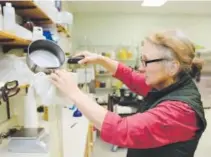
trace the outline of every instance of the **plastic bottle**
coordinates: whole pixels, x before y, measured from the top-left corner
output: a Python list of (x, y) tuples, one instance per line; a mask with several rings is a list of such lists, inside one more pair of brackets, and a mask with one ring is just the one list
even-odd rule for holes
[(15, 10), (11, 3), (6, 3), (6, 4), (3, 8), (4, 15), (3, 19), (5, 20), (3, 20), (4, 26), (4, 30), (8, 31), (12, 33), (14, 33), (15, 25), (16, 25), (15, 14)]
[(3, 28), (3, 19), (2, 10), (2, 6), (0, 4), (0, 30), (4, 29)]

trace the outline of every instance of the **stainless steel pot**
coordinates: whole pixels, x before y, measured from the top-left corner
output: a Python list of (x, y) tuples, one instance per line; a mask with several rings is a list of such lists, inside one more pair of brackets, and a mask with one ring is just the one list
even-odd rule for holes
[[(54, 70), (59, 68), (64, 64), (65, 60), (65, 54), (61, 48), (55, 43), (49, 40), (36, 40), (29, 45), (26, 60), (26, 62), (28, 66), (34, 73), (43, 72), (47, 74), (49, 74)], [(46, 62), (50, 62), (50, 66), (47, 66), (43, 64), (39, 64), (41, 59), (43, 63)], [(50, 59), (47, 57), (45, 56), (50, 56), (54, 58), (52, 59), (51, 57)]]

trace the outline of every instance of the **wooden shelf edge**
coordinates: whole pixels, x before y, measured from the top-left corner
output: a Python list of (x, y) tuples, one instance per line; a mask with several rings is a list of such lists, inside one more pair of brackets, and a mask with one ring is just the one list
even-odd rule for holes
[(24, 46), (25, 45), (29, 45), (31, 42), (31, 40), (24, 39), (13, 34), (9, 32), (4, 31), (0, 31), (0, 45), (20, 45)]
[[(50, 17), (34, 2), (32, 1), (34, 0), (28, 0), (20, 1), (11, 0), (7, 1), (2, 1), (0, 2), (1, 4), (5, 4), (7, 2), (12, 3), (12, 4), (16, 9), (16, 14), (17, 14), (23, 17), (28, 18), (26, 17), (33, 19), (34, 19), (35, 24), (36, 23), (45, 24), (52, 24), (54, 23)], [(46, 19), (43, 21), (39, 21), (39, 19)], [(31, 13), (33, 9), (34, 15), (31, 14)]]
[(16, 9), (16, 14), (17, 14), (25, 18), (29, 18), (30, 19), (36, 24), (41, 26), (47, 24), (56, 24), (58, 33), (59, 32), (61, 32), (65, 33), (68, 38), (72, 37), (71, 36), (67, 29), (65, 29), (65, 27), (60, 24), (55, 23), (43, 10), (43, 9), (32, 0), (28, 0), (20, 1), (8, 0), (10, 1), (0, 1), (0, 4), (5, 4), (6, 2), (10, 2)]
[(36, 4), (34, 3), (36, 2), (31, 1), (31, 5), (33, 3), (39, 10), (43, 15), (45, 17), (49, 19), (48, 21), (50, 22), (47, 24), (53, 24), (54, 23), (50, 17)]

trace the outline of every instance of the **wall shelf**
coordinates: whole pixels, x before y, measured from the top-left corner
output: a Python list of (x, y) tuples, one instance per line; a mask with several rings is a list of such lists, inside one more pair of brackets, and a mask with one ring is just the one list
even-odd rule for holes
[(15, 7), (16, 13), (17, 14), (23, 17), (28, 18), (34, 22), (40, 24), (53, 24), (53, 22), (49, 16), (38, 6), (31, 0), (18, 1), (10, 0), (8, 1), (3, 1), (0, 3), (4, 3), (8, 2), (12, 3), (13, 7)]
[[(54, 24), (54, 23), (50, 17), (34, 2), (32, 0), (28, 0), (20, 1), (9, 0), (8, 2), (12, 3), (13, 7), (15, 8), (16, 14), (20, 15), (21, 17), (28, 18), (35, 23), (40, 25), (49, 24)], [(65, 29), (65, 27), (59, 24), (56, 24), (58, 32), (62, 32), (66, 34), (68, 38), (70, 35), (67, 29)], [(7, 3), (5, 2), (7, 1), (2, 1), (1, 3)]]
[[(28, 0), (20, 1), (8, 0), (10, 1), (0, 1), (0, 4), (4, 4), (3, 5), (7, 2), (13, 3), (12, 4), (15, 9), (16, 13), (17, 14), (24, 18), (28, 18), (34, 22), (35, 23), (41, 25), (50, 24), (54, 24), (54, 23), (50, 17), (34, 2), (32, 0)], [(0, 31), (0, 45), (19, 46), (27, 46), (29, 45), (31, 41), (30, 40), (26, 40), (20, 37), (18, 37), (8, 32), (2, 31)], [(63, 32), (68, 36), (66, 37), (70, 37), (70, 35), (66, 28), (65, 27), (59, 24), (56, 24), (58, 32)]]
[(103, 90), (101, 91), (106, 90), (111, 91), (115, 89), (111, 88), (107, 88), (107, 87), (102, 88), (98, 87), (100, 88), (94, 88), (97, 90)]
[(29, 40), (24, 39), (12, 34), (13, 33), (11, 33), (4, 31), (0, 31), (0, 45), (7, 45), (26, 46), (30, 44), (32, 42)]
[(101, 73), (97, 74), (96, 73), (96, 77), (111, 77), (113, 75), (110, 73), (99, 74)]

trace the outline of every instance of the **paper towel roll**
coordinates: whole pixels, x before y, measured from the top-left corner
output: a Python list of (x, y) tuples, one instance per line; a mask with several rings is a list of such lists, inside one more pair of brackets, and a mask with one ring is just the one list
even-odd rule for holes
[(34, 93), (34, 89), (31, 87), (30, 86), (27, 94), (28, 95), (24, 97), (24, 128), (38, 128), (38, 117), (37, 108), (36, 101)]

